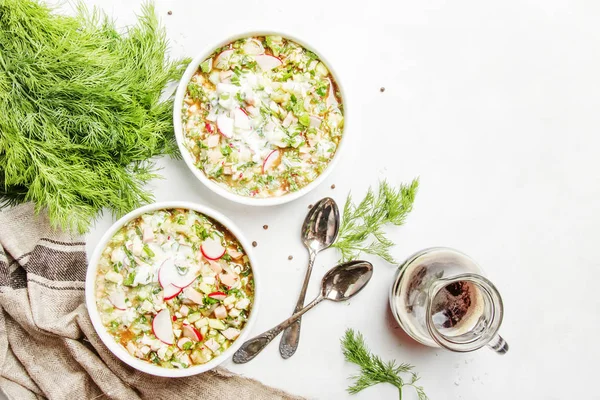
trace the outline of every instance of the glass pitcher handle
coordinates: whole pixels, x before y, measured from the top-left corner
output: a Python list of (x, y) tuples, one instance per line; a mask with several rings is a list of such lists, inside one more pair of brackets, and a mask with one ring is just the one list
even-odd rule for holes
[(498, 334), (496, 334), (490, 341), (487, 345), (490, 348), (499, 354), (504, 354), (509, 350), (509, 346), (507, 342)]

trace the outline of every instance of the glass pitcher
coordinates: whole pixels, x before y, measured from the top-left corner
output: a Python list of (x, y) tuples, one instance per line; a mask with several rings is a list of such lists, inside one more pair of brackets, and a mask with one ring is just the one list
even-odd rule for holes
[(450, 248), (437, 247), (423, 250), (408, 258), (399, 268), (390, 292), (390, 306), (395, 319), (408, 335), (417, 341), (428, 346), (445, 348), (457, 352), (467, 352), (476, 350), (486, 345), (500, 354), (508, 352), (508, 344), (498, 333), (503, 317), (503, 305), (501, 297), (495, 286), (484, 277), (481, 267), (465, 254)]

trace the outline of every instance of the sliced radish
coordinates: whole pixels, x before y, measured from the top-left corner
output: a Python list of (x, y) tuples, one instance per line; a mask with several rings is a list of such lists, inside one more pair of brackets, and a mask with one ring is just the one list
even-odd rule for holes
[(202, 243), (201, 248), (202, 253), (207, 259), (211, 260), (215, 260), (219, 259), (224, 255), (226, 251), (225, 247), (221, 243), (220, 238), (208, 238)]
[(250, 120), (246, 112), (240, 108), (238, 108), (234, 110), (234, 126), (238, 128), (246, 130), (251, 129), (250, 122)]
[(164, 300), (169, 300), (179, 295), (183, 289), (172, 284), (167, 285), (163, 290), (163, 296)]
[(256, 55), (263, 54), (264, 52), (264, 48), (261, 42), (256, 39), (252, 38), (247, 40), (245, 44), (242, 47), (242, 48), (246, 54), (252, 55)]
[(213, 64), (214, 68), (223, 69), (228, 69), (229, 65), (229, 64), (234, 53), (234, 49), (229, 49), (221, 52), (215, 59)]
[(233, 136), (234, 120), (227, 116), (227, 115), (222, 114), (217, 117), (217, 122), (216, 120), (218, 130), (223, 136), (227, 138), (231, 138)]
[(264, 55), (257, 55), (256, 54), (255, 59), (260, 68), (264, 71), (269, 71), (282, 65), (284, 63), (278, 58), (270, 55), (266, 55), (262, 54)]
[(158, 277), (160, 285), (164, 288), (170, 285), (173, 285), (179, 288), (183, 288), (188, 286), (194, 282), (197, 276), (198, 269), (194, 265), (179, 266), (170, 258), (163, 262), (159, 270)]
[(122, 290), (118, 290), (113, 292), (108, 296), (110, 302), (112, 303), (114, 307), (120, 310), (126, 310), (126, 305), (125, 294)]
[(268, 154), (263, 163), (262, 170), (263, 173), (273, 168), (278, 160), (279, 160), (279, 156), (280, 154), (279, 150), (273, 150), (272, 152)]
[(184, 288), (183, 294), (186, 298), (195, 303), (201, 305), (203, 305), (204, 296), (200, 293), (194, 289), (190, 287), (189, 287), (185, 289)]
[(210, 133), (214, 133), (214, 129), (212, 125), (210, 123), (206, 122), (205, 125), (205, 130)]
[(190, 343), (192, 342), (189, 338), (185, 337), (183, 338), (182, 338), (177, 341), (177, 345), (179, 349), (184, 350), (184, 346), (186, 343)]
[(158, 275), (158, 281), (160, 285), (163, 289), (171, 285), (171, 273), (170, 275), (169, 270), (172, 266), (174, 269), (174, 264), (172, 259), (168, 259), (163, 262), (163, 263), (160, 268), (159, 266)]
[(322, 121), (319, 117), (313, 116), (312, 115), (309, 117), (310, 123), (310, 127), (319, 128), (322, 122)]
[(218, 300), (223, 300), (228, 296), (223, 292), (213, 292), (209, 294), (208, 293), (208, 297)]
[(184, 337), (189, 338), (195, 341), (199, 341), (203, 340), (203, 337), (199, 331), (193, 326), (189, 324), (184, 324), (183, 327), (183, 333), (182, 333)]
[(163, 309), (157, 313), (153, 320), (152, 325), (152, 330), (155, 336), (162, 342), (171, 346), (174, 342), (174, 337), (171, 317), (170, 313), (168, 309)]

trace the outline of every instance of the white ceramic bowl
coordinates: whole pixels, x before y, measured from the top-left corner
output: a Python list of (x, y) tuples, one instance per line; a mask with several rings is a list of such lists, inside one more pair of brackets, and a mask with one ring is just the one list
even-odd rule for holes
[[(324, 56), (316, 49), (297, 37), (285, 33), (269, 31), (256, 31), (239, 34), (228, 38), (207, 48), (191, 61), (181, 79), (177, 88), (174, 103), (174, 126), (176, 139), (181, 153), (185, 162), (197, 179), (215, 193), (229, 200), (246, 205), (263, 206), (280, 205), (300, 198), (315, 188), (326, 179), (337, 163), (345, 143), (348, 123), (348, 108), (342, 85), (338, 75)], [(341, 140), (334, 156), (324, 171), (313, 181), (299, 190), (282, 196), (262, 198), (255, 198), (239, 195), (230, 191), (211, 180), (199, 169), (194, 164), (193, 159), (184, 143), (184, 134), (182, 124), (182, 113), (183, 101), (189, 82), (198, 69), (200, 64), (218, 48), (241, 38), (255, 36), (264, 36), (267, 35), (278, 35), (297, 43), (316, 54), (327, 67), (335, 80), (340, 93), (343, 106), (344, 124)]]
[[(198, 374), (214, 368), (233, 355), (245, 340), (256, 318), (259, 303), (260, 281), (254, 257), (249, 242), (231, 220), (216, 211), (201, 205), (188, 202), (161, 202), (139, 208), (129, 213), (113, 224), (109, 230), (105, 233), (95, 249), (90, 260), (86, 276), (85, 291), (86, 303), (92, 324), (103, 342), (113, 354), (127, 364), (136, 369), (149, 374), (165, 377), (183, 377)], [(109, 241), (120, 228), (130, 221), (145, 213), (163, 209), (172, 209), (174, 208), (193, 210), (205, 215), (220, 223), (234, 235), (241, 245), (248, 256), (253, 273), (255, 289), (252, 309), (249, 318), (239, 336), (227, 350), (217, 357), (205, 364), (193, 366), (185, 369), (169, 369), (158, 366), (139, 359), (129, 354), (125, 348), (116, 342), (103, 325), (96, 305), (95, 292), (95, 281), (97, 273), (97, 266), (103, 251)]]

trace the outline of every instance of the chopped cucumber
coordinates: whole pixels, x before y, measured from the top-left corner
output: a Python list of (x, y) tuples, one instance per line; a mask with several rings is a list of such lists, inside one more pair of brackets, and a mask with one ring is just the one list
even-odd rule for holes
[(222, 330), (226, 329), (225, 325), (220, 320), (216, 319), (209, 319), (208, 323), (211, 328), (215, 329)]
[(200, 64), (200, 69), (201, 67), (202, 72), (206, 73), (210, 73), (212, 69), (212, 63), (213, 65), (212, 58), (206, 60)]

